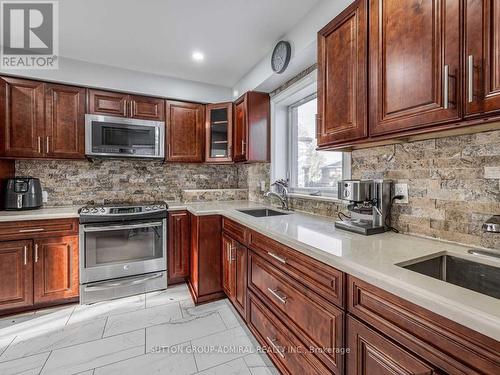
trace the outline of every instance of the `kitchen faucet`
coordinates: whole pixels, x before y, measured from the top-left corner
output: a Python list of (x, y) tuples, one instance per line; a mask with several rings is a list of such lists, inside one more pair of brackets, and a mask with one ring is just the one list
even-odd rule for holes
[(288, 182), (284, 179), (280, 179), (282, 180), (278, 180), (271, 184), (271, 186), (277, 186), (278, 190), (278, 193), (270, 190), (265, 193), (264, 196), (265, 197), (275, 196), (276, 197), (280, 200), (282, 207), (283, 210), (289, 210), (288, 195)]

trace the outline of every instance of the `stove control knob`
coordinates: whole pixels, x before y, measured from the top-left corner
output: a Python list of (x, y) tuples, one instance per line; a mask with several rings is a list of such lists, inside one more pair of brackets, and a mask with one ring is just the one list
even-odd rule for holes
[(155, 210), (158, 210), (159, 208), (159, 206), (158, 205), (154, 205), (152, 208)]
[(148, 211), (152, 210), (151, 209), (151, 207), (149, 206), (145, 206), (145, 210)]
[(82, 208), (81, 213), (88, 213), (89, 211), (89, 209), (87, 208)]
[(99, 207), (99, 211), (102, 213), (105, 213), (105, 208), (101, 207), (100, 209)]
[(161, 204), (163, 205), (160, 205), (161, 210), (162, 209), (166, 209), (166, 205), (165, 204)]
[(92, 213), (97, 213), (98, 212), (96, 208), (93, 208), (89, 211)]

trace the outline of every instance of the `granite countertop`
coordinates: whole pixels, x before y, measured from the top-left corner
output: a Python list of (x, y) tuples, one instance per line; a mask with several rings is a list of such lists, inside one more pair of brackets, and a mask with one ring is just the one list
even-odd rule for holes
[[(219, 214), (270, 237), (300, 252), (414, 303), (492, 338), (500, 341), (500, 300), (404, 269), (396, 265), (417, 258), (423, 258), (433, 255), (449, 254), (500, 267), (500, 261), (492, 258), (472, 256), (467, 254), (468, 247), (435, 240), (389, 232), (372, 236), (364, 236), (336, 229), (332, 219), (296, 212), (281, 216), (255, 218), (238, 211), (240, 209), (261, 207), (271, 208), (262, 204), (246, 201), (232, 201), (228, 202), (214, 201), (215, 202), (191, 203), (168, 202), (170, 211), (187, 210), (197, 216)], [(9, 212), (0, 212), (0, 221), (31, 220), (70, 217), (78, 217), (77, 211), (78, 207), (63, 207), (61, 208), (47, 208), (35, 211)]]

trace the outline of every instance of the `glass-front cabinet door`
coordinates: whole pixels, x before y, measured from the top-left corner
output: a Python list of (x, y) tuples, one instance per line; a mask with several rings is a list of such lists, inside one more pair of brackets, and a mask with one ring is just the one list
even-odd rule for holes
[(223, 103), (207, 105), (206, 110), (206, 162), (232, 162), (232, 103)]

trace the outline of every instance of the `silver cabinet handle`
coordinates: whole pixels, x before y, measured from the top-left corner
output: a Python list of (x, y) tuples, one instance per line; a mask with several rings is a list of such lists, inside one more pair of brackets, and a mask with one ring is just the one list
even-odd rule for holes
[(267, 340), (273, 348), (276, 353), (282, 358), (285, 359), (285, 356), (280, 348), (279, 349), (275, 343), (276, 341), (277, 343), (277, 339), (276, 338), (272, 339), (267, 336), (266, 337)]
[(231, 245), (231, 261), (236, 261), (235, 252), (234, 250), (236, 249)]
[(231, 261), (231, 245), (229, 242), (226, 246), (227, 257), (226, 257), (228, 262), (230, 263)]
[(49, 145), (49, 136), (47, 136), (46, 139), (46, 151), (47, 153), (51, 152), (48, 150), (50, 150)]
[(35, 263), (39, 262), (38, 261), (38, 244), (35, 244), (35, 249), (34, 247), (35, 253), (35, 258), (34, 256), (35, 260)]
[(468, 58), (468, 67), (467, 65), (468, 73), (467, 81), (468, 85), (468, 102), (471, 103), (473, 102), (473, 80), (474, 68), (473, 63), (474, 65), (474, 60), (473, 55), (469, 55)]
[(443, 100), (444, 104), (443, 105), (444, 109), (448, 109), (449, 105), (449, 92), (448, 94), (449, 88), (449, 65), (445, 65), (444, 68), (443, 87)]
[(33, 228), (31, 229), (19, 229), (18, 232), (21, 233), (27, 233), (36, 232), (40, 232), (44, 231), (44, 228)]
[(286, 304), (287, 300), (288, 297), (285, 295), (279, 295), (278, 293), (278, 289), (274, 289), (268, 288), (268, 291), (277, 299), (283, 304)]
[(245, 154), (246, 152), (246, 143), (243, 139), (241, 142), (241, 146), (242, 154)]
[(134, 101), (130, 101), (130, 117), (133, 117), (134, 115)]
[(24, 246), (24, 265), (27, 265), (27, 246)]
[(38, 136), (38, 152), (40, 155), (41, 151), (41, 138), (42, 137)]
[(267, 252), (267, 254), (280, 262), (284, 264), (286, 264), (286, 259), (279, 256), (271, 252)]

